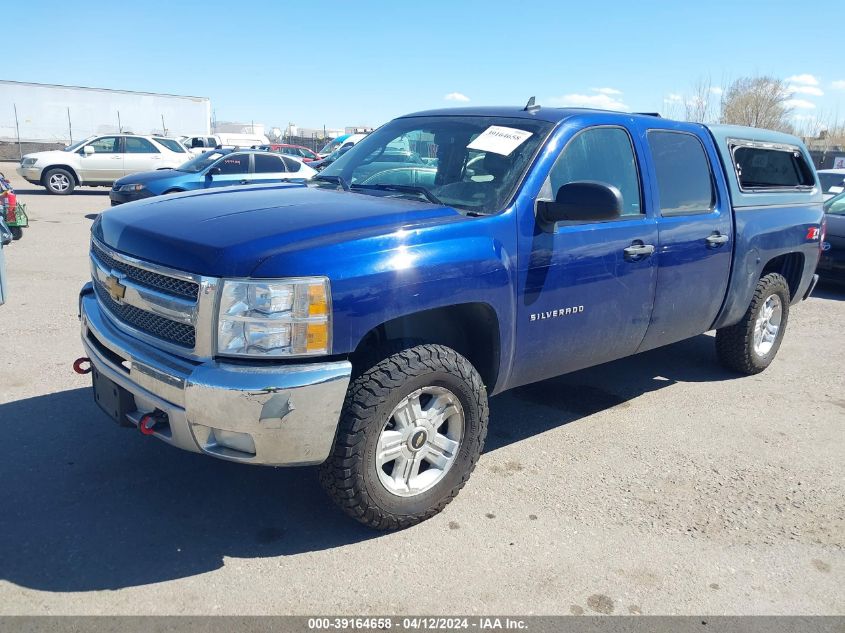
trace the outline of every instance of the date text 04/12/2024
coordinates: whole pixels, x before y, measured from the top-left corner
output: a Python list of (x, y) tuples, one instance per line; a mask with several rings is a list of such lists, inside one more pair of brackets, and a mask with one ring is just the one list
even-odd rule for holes
[(528, 627), (524, 620), (507, 618), (489, 617), (478, 617), (474, 618), (460, 617), (456, 618), (440, 617), (406, 617), (401, 620), (389, 617), (360, 617), (356, 618), (308, 618), (308, 630), (389, 630), (394, 628), (401, 630), (523, 630)]

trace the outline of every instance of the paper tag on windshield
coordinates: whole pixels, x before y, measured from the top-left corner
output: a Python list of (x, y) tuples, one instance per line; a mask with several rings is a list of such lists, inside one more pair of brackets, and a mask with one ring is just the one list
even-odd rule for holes
[(505, 156), (509, 156), (514, 150), (533, 134), (523, 130), (499, 126), (490, 126), (470, 143), (466, 147), (470, 149), (495, 153)]

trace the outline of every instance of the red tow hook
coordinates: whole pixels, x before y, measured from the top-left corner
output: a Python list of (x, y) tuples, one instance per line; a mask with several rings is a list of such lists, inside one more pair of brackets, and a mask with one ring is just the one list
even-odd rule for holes
[(154, 435), (155, 431), (155, 427), (158, 422), (156, 418), (153, 413), (149, 413), (142, 416), (139, 422), (138, 427), (140, 432), (145, 435)]
[[(92, 365), (90, 359), (86, 357), (82, 357), (75, 360), (72, 366), (74, 371), (78, 374), (89, 374), (92, 370)], [(85, 364), (88, 367), (84, 367)]]

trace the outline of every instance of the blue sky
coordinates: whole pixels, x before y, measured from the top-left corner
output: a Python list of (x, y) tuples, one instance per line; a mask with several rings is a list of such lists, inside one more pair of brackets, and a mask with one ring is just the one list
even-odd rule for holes
[(307, 127), (379, 124), (405, 112), (454, 105), (522, 104), (533, 94), (544, 105), (585, 105), (678, 114), (697, 79), (710, 77), (715, 104), (719, 87), (742, 75), (766, 74), (793, 79), (796, 116), (845, 119), (845, 66), (841, 58), (845, 4), (844, 0), (708, 0), (704, 2), (641, 0), (600, 0), (572, 3), (561, 0), (425, 0), (299, 0), (295, 2), (220, 2), (216, 0), (155, 2), (40, 2), (8, 2), (3, 11), (7, 34), (14, 32), (0, 79), (208, 96), (219, 120), (251, 121), (284, 127), (289, 121)]

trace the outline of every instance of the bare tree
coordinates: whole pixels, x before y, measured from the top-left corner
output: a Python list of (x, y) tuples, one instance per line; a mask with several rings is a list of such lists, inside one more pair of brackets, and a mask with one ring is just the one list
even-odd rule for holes
[(692, 94), (684, 99), (684, 120), (705, 123), (709, 122), (713, 120), (712, 96), (712, 82), (709, 76), (707, 77), (699, 78), (692, 88)]
[(732, 82), (722, 96), (720, 122), (757, 127), (789, 132), (793, 131), (791, 120), (792, 110), (789, 106), (788, 102), (792, 95), (785, 81), (768, 76), (738, 78)]

